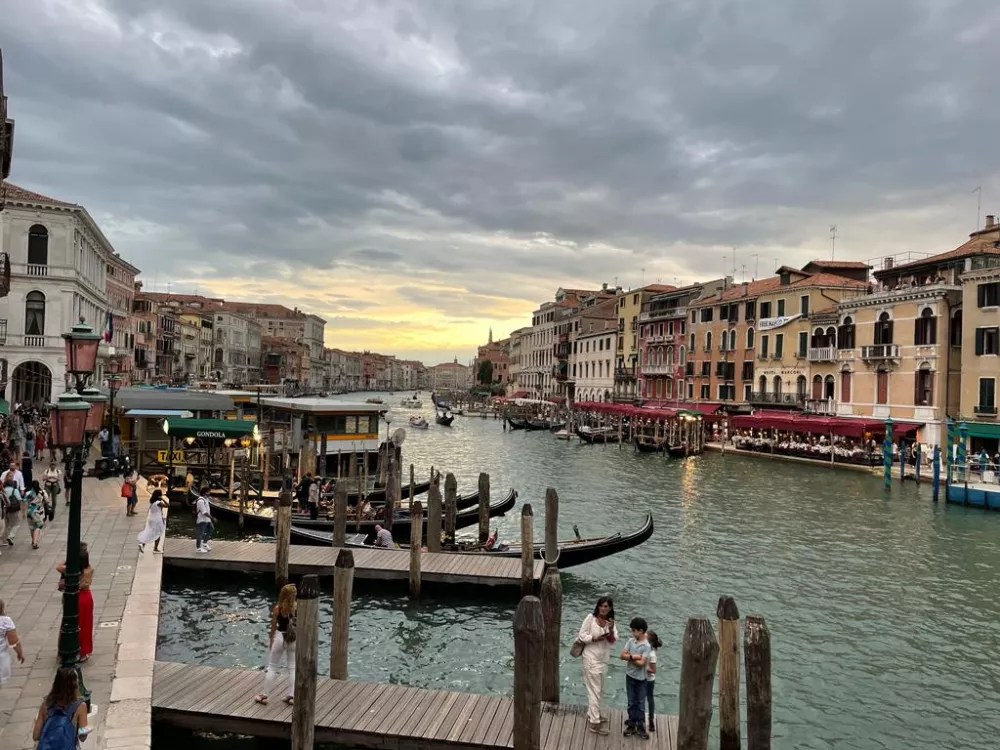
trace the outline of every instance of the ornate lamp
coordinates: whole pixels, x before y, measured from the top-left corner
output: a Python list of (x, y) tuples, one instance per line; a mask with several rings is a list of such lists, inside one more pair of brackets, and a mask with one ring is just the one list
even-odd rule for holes
[(80, 322), (73, 326), (70, 332), (62, 334), (66, 344), (67, 373), (77, 377), (78, 383), (81, 376), (92, 375), (96, 369), (97, 357), (101, 336), (95, 332), (93, 328), (85, 323), (81, 317)]
[(89, 386), (83, 389), (82, 395), (82, 399), (89, 405), (90, 409), (86, 422), (86, 430), (91, 436), (100, 431), (104, 421), (104, 415), (108, 400), (98, 389), (92, 386)]
[(75, 392), (69, 391), (60, 395), (56, 402), (50, 405), (49, 417), (50, 421), (50, 443), (54, 446), (64, 449), (78, 447), (84, 443), (91, 405), (85, 401)]

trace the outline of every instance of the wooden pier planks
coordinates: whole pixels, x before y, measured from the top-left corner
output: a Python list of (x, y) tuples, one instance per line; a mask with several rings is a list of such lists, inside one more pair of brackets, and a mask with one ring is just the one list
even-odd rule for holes
[[(513, 701), (507, 697), (405, 687), (401, 685), (330, 680), (321, 676), (317, 684), (315, 742), (378, 750), (478, 750), (513, 747)], [(287, 680), (279, 679), (268, 706), (261, 706), (252, 699), (261, 689), (264, 673), (256, 670), (217, 668), (158, 661), (154, 669), (152, 718), (196, 730), (239, 733), (263, 737), (287, 739), (293, 710), (280, 701)], [(648, 741), (622, 737), (623, 710), (608, 710), (611, 732), (606, 737), (587, 732), (585, 707), (545, 704), (541, 715), (542, 750), (625, 750), (634, 746), (657, 750), (675, 750), (677, 725), (676, 716), (656, 716), (656, 730)]]
[[(423, 552), (421, 556), (421, 569), (423, 582), (487, 586), (519, 586), (521, 559), (483, 555)], [(185, 568), (251, 572), (272, 572), (275, 564), (275, 546), (267, 543), (251, 542), (213, 541), (211, 552), (204, 554), (196, 553), (193, 542), (178, 539), (165, 541), (164, 564)], [(408, 580), (410, 550), (350, 548), (355, 557), (355, 577), (384, 580)], [(291, 545), (289, 549), (289, 573), (293, 575), (314, 574), (331, 577), (340, 548), (303, 545)], [(539, 581), (544, 571), (544, 561), (535, 560), (534, 579)]]

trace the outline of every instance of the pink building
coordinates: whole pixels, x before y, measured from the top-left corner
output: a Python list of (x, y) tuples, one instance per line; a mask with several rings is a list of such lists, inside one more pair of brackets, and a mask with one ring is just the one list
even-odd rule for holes
[(108, 357), (112, 354), (111, 346), (119, 363), (119, 372), (122, 376), (122, 382), (127, 383), (131, 382), (135, 364), (134, 354), (135, 342), (135, 319), (133, 310), (135, 293), (135, 283), (139, 270), (115, 254), (109, 258), (106, 265), (105, 288), (108, 305), (107, 317), (110, 321), (110, 341), (108, 341), (109, 328), (107, 318), (103, 323), (101, 330), (105, 338)]

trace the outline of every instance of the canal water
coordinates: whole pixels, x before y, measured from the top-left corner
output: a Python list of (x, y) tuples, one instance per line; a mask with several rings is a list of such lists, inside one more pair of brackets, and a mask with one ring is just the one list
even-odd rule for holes
[[(653, 538), (640, 548), (565, 572), (563, 702), (585, 703), (579, 663), (566, 655), (573, 634), (599, 595), (612, 594), (620, 626), (635, 616), (644, 616), (663, 641), (657, 685), (657, 712), (677, 713), (681, 637), (689, 615), (713, 615), (719, 595), (734, 595), (742, 613), (765, 615), (772, 638), (775, 748), (994, 748), (1000, 731), (1000, 670), (996, 663), (1000, 637), (1000, 515), (931, 502), (930, 487), (895, 483), (887, 493), (878, 476), (727, 454), (673, 460), (610, 446), (583, 446), (554, 439), (549, 433), (503, 432), (499, 421), (457, 416), (453, 426), (407, 431), (403, 462), (416, 464), (418, 477), (426, 477), (430, 466), (457, 474), (460, 493), (474, 490), (479, 471), (490, 472), (494, 494), (513, 486), (536, 511), (536, 538), (541, 535), (545, 487), (560, 491), (560, 537), (572, 537), (574, 523), (585, 537), (636, 528), (650, 509), (657, 525)], [(516, 601), (460, 592), (411, 603), (403, 591), (358, 584), (352, 619), (350, 674), (354, 678), (419, 686), (509, 694), (512, 683), (511, 619)], [(165, 578), (157, 658), (210, 665), (261, 668), (274, 579), (262, 576), (193, 576), (171, 571)], [(158, 726), (156, 747), (184, 740), (191, 750), (271, 747), (262, 741), (185, 735)], [(612, 661), (606, 700), (624, 706), (624, 670)], [(502, 539), (518, 537), (519, 509), (496, 522)], [(171, 536), (191, 535), (191, 518), (175, 512), (168, 523)], [(330, 632), (329, 603), (321, 617), (321, 631)], [(394, 429), (411, 413), (395, 409)], [(236, 534), (224, 521), (220, 535)], [(325, 649), (320, 655), (321, 670), (329, 661)]]

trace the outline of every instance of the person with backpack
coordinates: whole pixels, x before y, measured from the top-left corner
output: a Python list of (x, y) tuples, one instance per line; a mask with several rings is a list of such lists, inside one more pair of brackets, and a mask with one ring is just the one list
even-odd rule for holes
[(57, 671), (50, 693), (43, 700), (35, 720), (32, 736), (37, 743), (37, 750), (76, 750), (79, 742), (84, 742), (91, 731), (87, 724), (87, 704), (80, 698), (77, 672), (69, 668), (61, 668)]
[(48, 499), (38, 480), (33, 480), (31, 488), (26, 495), (27, 505), (27, 517), (32, 543), (32, 549), (37, 550), (39, 546), (40, 531), (44, 527), (47, 516)]
[[(14, 479), (6, 478), (3, 485), (3, 499), (5, 507), (6, 531), (6, 539), (8, 546), (14, 547), (14, 542), (24, 510), (23, 498), (19, 487)], [(10, 473), (4, 475), (9, 477)]]

